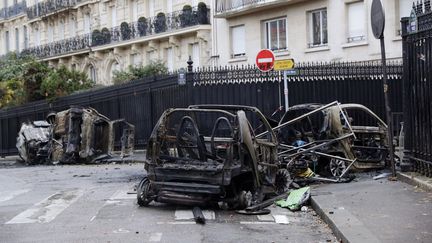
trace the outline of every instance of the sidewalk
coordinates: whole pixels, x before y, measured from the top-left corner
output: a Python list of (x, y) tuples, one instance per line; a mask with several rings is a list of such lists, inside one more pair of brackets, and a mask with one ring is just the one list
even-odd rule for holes
[(418, 186), (413, 186), (400, 181), (390, 181), (386, 178), (378, 180), (374, 180), (371, 178), (377, 174), (369, 173), (367, 174), (359, 174), (357, 180), (350, 183), (340, 184), (323, 184), (314, 187), (312, 193), (312, 206), (317, 212), (331, 227), (337, 238), (345, 242), (432, 242), (432, 191), (426, 191)]

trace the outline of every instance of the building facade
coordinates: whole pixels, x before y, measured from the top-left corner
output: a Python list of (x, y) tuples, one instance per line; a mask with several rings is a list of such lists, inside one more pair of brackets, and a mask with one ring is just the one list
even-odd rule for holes
[(1, 47), (0, 56), (11, 51), (32, 54), (54, 66), (62, 65), (89, 73), (89, 77), (97, 83), (103, 85), (111, 85), (114, 71), (125, 69), (130, 65), (145, 65), (151, 61), (164, 60), (169, 70), (175, 70), (182, 67), (186, 67), (186, 63), (190, 56), (196, 65), (207, 65), (211, 48), (210, 1), (178, 0), (47, 0), (32, 0), (19, 2), (15, 0), (1, 0), (0, 5), (0, 38)]
[[(213, 31), (218, 34), (213, 41), (216, 45), (212, 55), (217, 58), (219, 64), (234, 64), (238, 65), (255, 63), (256, 55), (260, 49), (272, 49), (277, 59), (293, 58), (298, 61), (356, 61), (380, 59), (380, 42), (374, 38), (371, 27), (370, 15), (372, 0), (215, 0), (214, 8), (216, 21), (213, 26)], [(413, 0), (382, 0), (386, 18), (385, 35), (386, 52), (388, 59), (402, 59), (402, 43), (400, 35), (400, 18), (409, 16), (413, 4)]]
[[(374, 38), (370, 25), (370, 9), (372, 0), (27, 0), (0, 0), (0, 56), (12, 51), (31, 54), (53, 66), (64, 65), (70, 68), (86, 72), (92, 80), (101, 85), (112, 85), (113, 71), (126, 69), (130, 65), (144, 65), (156, 60), (164, 60), (169, 70), (176, 70), (185, 66), (190, 56), (194, 67), (209, 66), (253, 64), (259, 49), (273, 49), (277, 59), (293, 58), (297, 61), (356, 61), (380, 59), (380, 50), (379, 41)], [(386, 14), (385, 40), (388, 59), (400, 59), (402, 55), (399, 18), (409, 16), (412, 6), (412, 0), (382, 0)]]

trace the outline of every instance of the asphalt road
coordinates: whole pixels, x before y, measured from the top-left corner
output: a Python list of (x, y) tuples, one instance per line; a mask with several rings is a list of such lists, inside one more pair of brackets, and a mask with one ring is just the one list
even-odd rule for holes
[(204, 225), (194, 224), (191, 209), (153, 202), (148, 208), (141, 208), (136, 203), (136, 194), (130, 194), (143, 175), (143, 164), (76, 165), (72, 166), (10, 166), (14, 163), (0, 162), (0, 242), (189, 242), (334, 242), (335, 238), (328, 227), (316, 215), (314, 211), (292, 213), (288, 210), (271, 206), (272, 214), (263, 217), (239, 215), (232, 211), (227, 211), (211, 208), (204, 211), (208, 222)]

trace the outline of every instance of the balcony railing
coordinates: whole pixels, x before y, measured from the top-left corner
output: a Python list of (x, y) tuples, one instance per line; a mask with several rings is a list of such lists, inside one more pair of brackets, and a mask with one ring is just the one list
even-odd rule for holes
[(193, 8), (189, 11), (179, 11), (166, 14), (159, 14), (156, 16), (148, 18), (141, 18), (136, 22), (128, 23), (124, 22), (119, 26), (108, 29), (109, 28), (104, 28), (101, 30), (95, 30), (90, 34), (83, 35), (59, 41), (54, 42), (39, 46), (23, 50), (22, 54), (28, 54), (37, 56), (38, 58), (42, 58), (60, 55), (85, 49), (87, 48), (117, 43), (140, 38), (157, 34), (167, 33), (172, 31), (199, 25), (205, 25), (210, 24), (210, 12), (208, 8), (203, 9)]
[(0, 9), (0, 20), (3, 19), (8, 19), (16, 16), (26, 11), (26, 1), (22, 1), (22, 2), (15, 4), (12, 6)]
[(34, 47), (26, 49), (21, 52), (22, 55), (31, 55), (35, 56), (39, 58), (43, 58), (51, 56), (55, 56), (68, 53), (86, 49), (90, 47), (91, 41), (91, 37), (90, 33), (85, 35), (82, 35), (66, 39), (60, 41), (52, 42), (47, 44)]
[(80, 3), (85, 1), (87, 0), (47, 0), (43, 2), (40, 2), (32, 6), (27, 8), (27, 18), (32, 19), (40, 17), (71, 8)]

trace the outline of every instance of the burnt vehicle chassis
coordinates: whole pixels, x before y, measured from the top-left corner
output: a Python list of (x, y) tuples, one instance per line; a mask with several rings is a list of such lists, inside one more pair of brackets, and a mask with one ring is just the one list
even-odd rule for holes
[[(101, 161), (119, 153), (120, 158), (133, 154), (134, 144), (134, 134), (135, 130), (134, 126), (122, 119), (112, 121), (99, 113), (94, 108), (71, 107), (70, 109), (55, 113), (48, 114), (47, 121), (38, 121), (23, 124), (17, 138), (17, 147), (21, 158), (26, 164), (49, 163), (85, 163)], [(116, 147), (120, 147), (120, 151), (116, 150)]]
[[(279, 154), (282, 160), (297, 158), (300, 156), (307, 157), (306, 159), (310, 161), (316, 171), (326, 176), (341, 177), (350, 169), (355, 170), (381, 168), (385, 166), (388, 155), (387, 125), (376, 115), (365, 106), (358, 104), (339, 104), (337, 101), (326, 105), (316, 104), (306, 104), (293, 106), (286, 112), (277, 128), (280, 145), (280, 150)], [(353, 123), (353, 116), (365, 116), (364, 112), (368, 116), (371, 123), (366, 126)]]
[[(246, 106), (212, 105), (200, 105), (187, 108), (169, 109), (164, 112), (155, 127), (149, 140), (145, 165), (147, 173), (137, 188), (137, 198), (139, 206), (146, 206), (152, 201), (188, 205), (202, 205), (215, 204), (221, 202), (232, 208), (244, 208), (261, 201), (267, 196), (288, 191), (289, 181), (287, 170), (280, 168), (277, 156), (277, 142), (276, 137), (264, 115), (257, 108)], [(259, 138), (255, 137), (255, 131), (268, 131), (267, 137)]]

